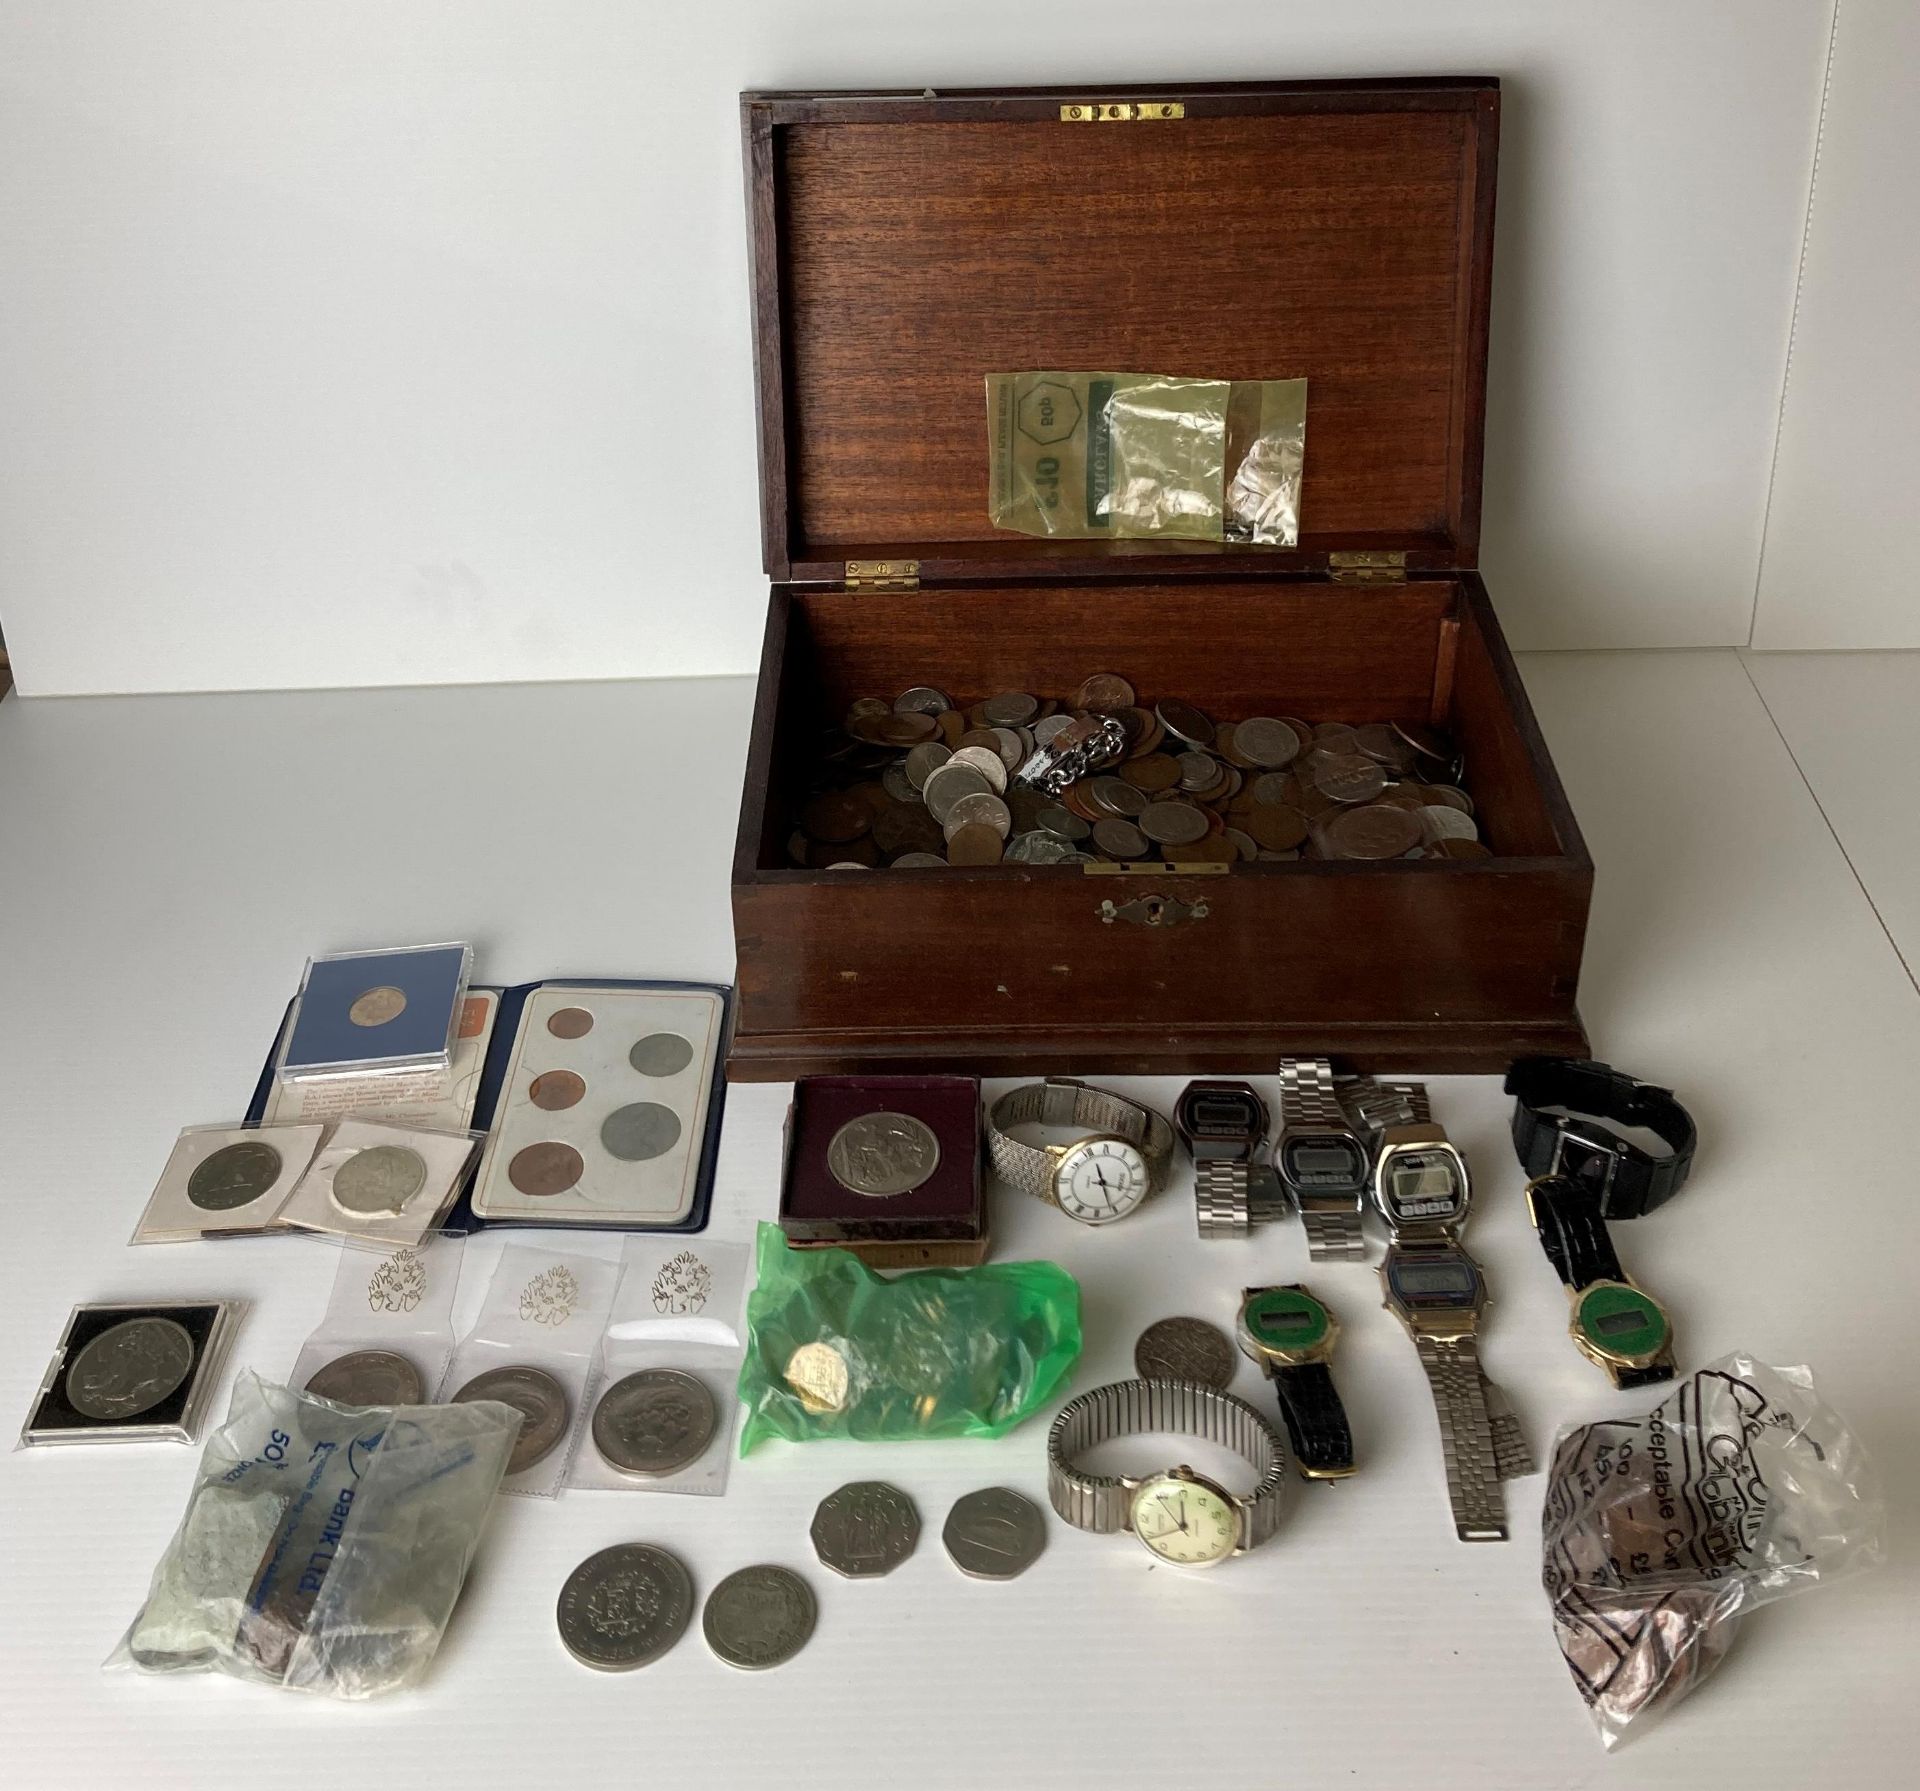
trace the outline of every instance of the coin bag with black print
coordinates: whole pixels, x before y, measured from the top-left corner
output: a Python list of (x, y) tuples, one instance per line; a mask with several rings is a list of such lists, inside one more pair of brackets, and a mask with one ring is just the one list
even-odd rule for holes
[(217, 1672), (260, 1683), (348, 1700), (411, 1688), (424, 1676), (454, 1607), (518, 1430), (516, 1415), (496, 1404), (348, 1411), (246, 1373), (240, 1376), (226, 1424), (209, 1439), (184, 1516), (153, 1576), (145, 1603), (107, 1665), (152, 1673)]

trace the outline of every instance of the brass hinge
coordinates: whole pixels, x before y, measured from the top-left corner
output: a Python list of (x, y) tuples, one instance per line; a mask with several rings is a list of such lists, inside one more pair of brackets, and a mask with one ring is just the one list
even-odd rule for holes
[(1185, 115), (1184, 102), (1087, 102), (1064, 104), (1060, 107), (1061, 122), (1088, 121), (1095, 122), (1169, 120), (1182, 119)]
[(1330, 575), (1334, 582), (1349, 583), (1405, 582), (1407, 554), (1404, 550), (1350, 550), (1329, 552)]
[(919, 588), (919, 562), (915, 560), (847, 561), (844, 576), (844, 589), (849, 592), (878, 592), (913, 591)]

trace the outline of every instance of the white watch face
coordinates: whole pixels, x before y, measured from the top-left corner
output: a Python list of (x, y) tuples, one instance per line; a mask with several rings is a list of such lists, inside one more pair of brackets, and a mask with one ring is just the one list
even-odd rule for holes
[(1239, 1521), (1236, 1506), (1212, 1484), (1182, 1475), (1165, 1475), (1148, 1480), (1137, 1491), (1132, 1509), (1133, 1530), (1152, 1554), (1171, 1565), (1208, 1566), (1232, 1555), (1238, 1539)]
[(1091, 1226), (1113, 1222), (1132, 1212), (1146, 1197), (1149, 1181), (1148, 1168), (1142, 1153), (1133, 1145), (1117, 1138), (1094, 1138), (1075, 1146), (1062, 1157), (1055, 1171), (1054, 1188), (1060, 1206), (1070, 1216)]

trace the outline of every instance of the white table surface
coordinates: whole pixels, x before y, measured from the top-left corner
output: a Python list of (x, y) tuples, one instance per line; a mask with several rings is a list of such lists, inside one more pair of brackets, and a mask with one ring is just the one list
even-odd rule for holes
[[(1536, 656), (1523, 668), (1600, 868), (1582, 1001), (1597, 1051), (1688, 1098), (1705, 1141), (1687, 1194), (1618, 1239), (1627, 1262), (1673, 1306), (1689, 1364), (1737, 1350), (1808, 1364), (1875, 1453), (1894, 1495), (1889, 1565), (1759, 1615), (1713, 1683), (1609, 1763), (1553, 1645), (1538, 1579), (1538, 1479), (1510, 1487), (1513, 1542), (1473, 1548), (1451, 1538), (1431, 1407), (1409, 1343), (1377, 1301), (1372, 1270), (1327, 1265), (1311, 1277), (1347, 1319), (1338, 1373), (1366, 1459), (1357, 1481), (1301, 1492), (1275, 1543), (1206, 1576), (1155, 1569), (1135, 1543), (1053, 1528), (1041, 1563), (1008, 1586), (962, 1579), (936, 1537), (954, 1495), (996, 1481), (1044, 1498), (1042, 1420), (992, 1444), (774, 1446), (736, 1465), (723, 1500), (598, 1493), (501, 1503), (430, 1681), (417, 1693), (352, 1709), (207, 1678), (163, 1681), (101, 1671), (182, 1511), (197, 1452), (152, 1446), (0, 1454), (0, 1784), (19, 1785), (871, 1786), (1317, 1784), (1519, 1787), (1576, 1784), (1799, 1786), (1907, 1783), (1920, 1738), (1910, 1672), (1916, 1175), (1893, 1154), (1920, 1064), (1920, 999), (1734, 654)], [(23, 1414), (70, 1305), (91, 1298), (221, 1295), (252, 1301), (231, 1362), (283, 1375), (324, 1308), (336, 1252), (316, 1239), (129, 1249), (124, 1241), (179, 1127), (237, 1118), (305, 955), (317, 949), (464, 936), (488, 981), (566, 974), (729, 976), (727, 873), (750, 684), (730, 681), (0, 703), (0, 1175), (8, 1296), (0, 1306), (0, 1414)], [(820, 1595), (818, 1634), (788, 1667), (752, 1676), (715, 1662), (696, 1635), (635, 1676), (587, 1673), (559, 1648), (552, 1605), (567, 1570), (596, 1547), (642, 1537), (673, 1547), (702, 1586), (760, 1559), (801, 1567)], [(1238, 1287), (1304, 1271), (1297, 1226), (1239, 1245), (1197, 1243), (1185, 1189), (1102, 1234), (1011, 1195), (997, 1207), (1000, 1257), (1054, 1256), (1082, 1278), (1088, 1341), (1078, 1386), (1124, 1374), (1144, 1323), (1183, 1310), (1225, 1320)], [(1485, 1351), (1543, 1453), (1556, 1425), (1653, 1403), (1613, 1392), (1564, 1340), (1564, 1300), (1527, 1227), (1494, 1079), (1437, 1083), (1436, 1104), (1481, 1177), (1470, 1241), (1495, 1289)], [(913, 1495), (926, 1526), (917, 1555), (884, 1581), (844, 1583), (812, 1562), (805, 1532), (817, 1498), (846, 1479), (879, 1475)], [(773, 1210), (785, 1087), (731, 1090), (712, 1234), (741, 1237)], [(497, 1244), (471, 1244), (462, 1307), (476, 1300)], [(1912, 765), (1887, 768), (1889, 800), (1911, 805)]]

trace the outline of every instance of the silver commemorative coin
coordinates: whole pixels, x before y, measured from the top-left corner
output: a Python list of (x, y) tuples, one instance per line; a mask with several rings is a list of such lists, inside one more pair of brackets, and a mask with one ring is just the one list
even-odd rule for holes
[(427, 1160), (417, 1151), (405, 1146), (378, 1145), (357, 1152), (334, 1171), (329, 1192), (335, 1205), (354, 1215), (399, 1214), (426, 1183), (428, 1172)]
[(902, 1195), (922, 1186), (936, 1171), (942, 1158), (938, 1138), (930, 1128), (913, 1116), (896, 1111), (858, 1116), (842, 1125), (828, 1144), (827, 1167), (842, 1186), (859, 1195), (880, 1198)]
[(1291, 763), (1301, 750), (1301, 738), (1287, 722), (1269, 717), (1253, 717), (1239, 723), (1233, 733), (1234, 746), (1241, 756), (1266, 769), (1280, 769)]
[(595, 1406), (591, 1423), (592, 1442), (605, 1461), (622, 1473), (655, 1478), (670, 1475), (698, 1460), (712, 1443), (718, 1414), (712, 1394), (699, 1377), (679, 1369), (655, 1368), (630, 1373), (607, 1388)]
[(344, 1354), (323, 1365), (305, 1382), (305, 1392), (340, 1404), (359, 1407), (411, 1406), (425, 1403), (425, 1385), (419, 1370), (404, 1356), (385, 1350), (364, 1350)]
[(1132, 822), (1116, 819), (1104, 819), (1094, 824), (1091, 831), (1092, 843), (1102, 852), (1118, 860), (1131, 862), (1145, 859), (1150, 851), (1150, 843), (1145, 833)]
[(951, 701), (941, 692), (931, 687), (912, 687), (895, 698), (891, 707), (895, 714), (915, 713), (929, 715), (944, 713), (952, 707)]
[(150, 1410), (172, 1395), (189, 1376), (197, 1356), (192, 1336), (179, 1322), (159, 1315), (125, 1319), (96, 1335), (76, 1353), (65, 1372), (66, 1401), (83, 1416), (102, 1422), (118, 1422)]
[(1257, 860), (1260, 849), (1257, 842), (1248, 834), (1237, 828), (1229, 827), (1226, 831), (1226, 838), (1234, 847), (1239, 860), (1243, 862), (1251, 862)]
[(978, 824), (989, 825), (1004, 841), (1011, 827), (1011, 814), (1005, 803), (995, 794), (975, 794), (963, 797), (952, 806), (943, 830), (949, 839), (963, 826)]
[(560, 1591), (556, 1615), (561, 1642), (578, 1662), (601, 1671), (631, 1671), (660, 1658), (678, 1642), (690, 1623), (693, 1605), (693, 1585), (684, 1564), (666, 1550), (644, 1543), (626, 1543), (602, 1550), (575, 1567)]
[(952, 750), (942, 743), (929, 741), (921, 743), (910, 749), (904, 762), (904, 769), (907, 780), (915, 792), (922, 790), (929, 775), (952, 758)]
[(1325, 844), (1331, 853), (1350, 859), (1383, 860), (1402, 856), (1424, 842), (1422, 824), (1417, 813), (1400, 807), (1371, 805), (1337, 812), (1326, 821)]
[(1337, 802), (1355, 804), (1369, 801), (1384, 792), (1387, 782), (1386, 772), (1376, 763), (1358, 752), (1336, 751), (1317, 757), (1312, 774), (1314, 783), (1323, 795)]
[(986, 774), (975, 765), (950, 761), (930, 773), (922, 789), (923, 799), (934, 820), (944, 825), (953, 805), (966, 795), (977, 793), (995, 794)]
[(1037, 720), (1030, 726), (1037, 746), (1045, 746), (1075, 725), (1075, 718), (1072, 713), (1063, 711)]
[(678, 1143), (682, 1132), (681, 1120), (672, 1108), (653, 1102), (637, 1102), (622, 1107), (607, 1116), (600, 1129), (600, 1140), (608, 1154), (623, 1162), (647, 1161), (664, 1155)]
[(1437, 804), (1421, 808), (1419, 818), (1429, 840), (1458, 839), (1477, 840), (1480, 834), (1477, 825), (1472, 817), (1451, 806)]
[(945, 858), (935, 853), (918, 851), (905, 853), (891, 861), (891, 868), (944, 868), (948, 862)]
[(1207, 790), (1219, 781), (1219, 763), (1210, 754), (1193, 749), (1177, 754), (1176, 763), (1180, 773), (1180, 789), (1191, 793)]
[(1031, 722), (1038, 713), (1040, 705), (1032, 695), (1016, 692), (1004, 692), (987, 699), (981, 706), (980, 712), (991, 726), (1011, 728)]
[(817, 1508), (809, 1534), (822, 1564), (846, 1577), (879, 1577), (892, 1571), (913, 1553), (919, 1534), (919, 1516), (910, 1498), (894, 1486), (881, 1482), (849, 1483), (823, 1499)]
[(1118, 776), (1098, 776), (1087, 781), (1087, 799), (1106, 816), (1121, 819), (1133, 819), (1141, 815), (1150, 803), (1144, 792)]
[(1205, 837), (1208, 831), (1208, 820), (1198, 809), (1189, 803), (1177, 801), (1157, 801), (1147, 805), (1136, 821), (1139, 829), (1149, 839), (1160, 844), (1191, 844)]
[(798, 1574), (778, 1565), (758, 1565), (742, 1568), (721, 1581), (707, 1597), (702, 1616), (703, 1634), (713, 1653), (728, 1664), (746, 1670), (765, 1670), (784, 1664), (801, 1650), (814, 1632), (818, 1607), (810, 1587)]
[(1450, 785), (1437, 784), (1427, 787), (1436, 805), (1451, 807), (1471, 817), (1476, 811), (1472, 799), (1463, 791)]
[(679, 1073), (691, 1063), (694, 1055), (694, 1045), (679, 1033), (657, 1032), (643, 1037), (634, 1044), (628, 1054), (629, 1065), (638, 1073), (653, 1078), (665, 1078)]
[(1033, 1564), (1046, 1546), (1046, 1524), (1041, 1510), (1031, 1501), (1011, 1489), (996, 1487), (970, 1492), (954, 1502), (943, 1529), (943, 1544), (957, 1567), (970, 1577), (1003, 1581), (1017, 1577)]
[(1030, 731), (1023, 727), (997, 727), (992, 730), (996, 739), (1000, 756), (1006, 772), (1010, 775), (1035, 751), (1035, 743)]
[(272, 1189), (284, 1166), (280, 1151), (270, 1144), (252, 1140), (232, 1142), (216, 1150), (195, 1167), (187, 1182), (187, 1198), (193, 1206), (210, 1211), (229, 1211), (257, 1200)]
[(543, 1461), (563, 1440), (570, 1425), (571, 1409), (564, 1386), (550, 1374), (531, 1366), (509, 1366), (484, 1372), (470, 1380), (452, 1395), (451, 1402), (498, 1401), (520, 1412), (523, 1422), (506, 1467), (509, 1478)]
[(1134, 1347), (1135, 1372), (1143, 1379), (1193, 1381), (1225, 1391), (1233, 1379), (1236, 1362), (1234, 1346), (1220, 1329), (1202, 1320), (1183, 1316), (1160, 1320), (1143, 1331)]
[(1075, 842), (1086, 839), (1090, 831), (1089, 823), (1063, 806), (1051, 805), (1039, 809), (1034, 818), (1039, 830), (1064, 841)]
[(886, 793), (899, 803), (909, 803), (917, 801), (918, 787), (912, 783), (902, 762), (895, 762), (886, 766), (882, 772), (881, 783)]
[(1004, 793), (1009, 778), (1002, 753), (984, 746), (961, 746), (947, 763), (971, 767), (980, 773), (986, 780), (992, 794)]

